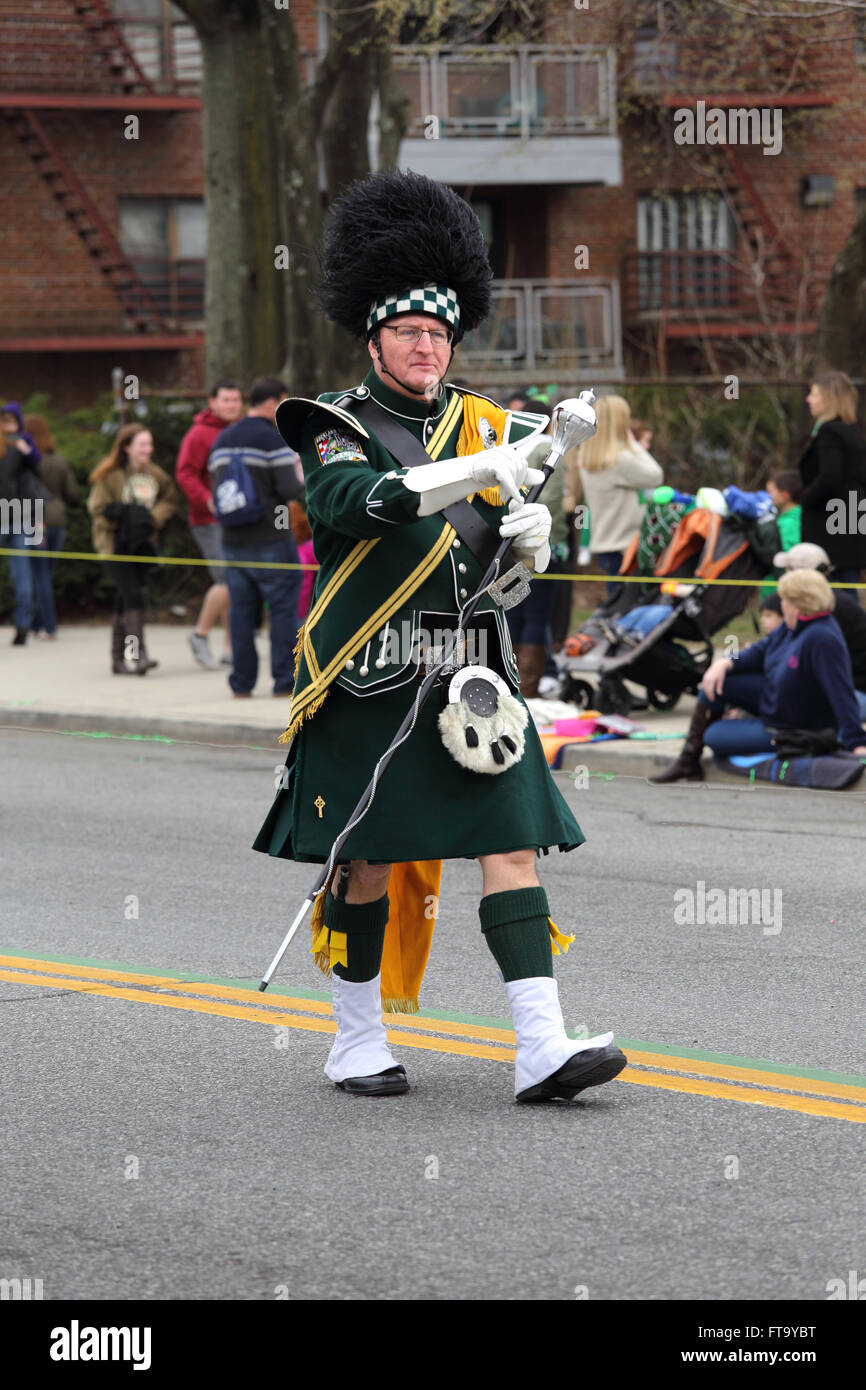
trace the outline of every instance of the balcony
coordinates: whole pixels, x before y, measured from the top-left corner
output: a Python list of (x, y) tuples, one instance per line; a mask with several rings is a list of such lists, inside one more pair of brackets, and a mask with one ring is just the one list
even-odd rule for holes
[(613, 49), (588, 47), (566, 50), (552, 46), (490, 46), (429, 49), (406, 46), (393, 50), (396, 77), (412, 105), (407, 138), (520, 138), (591, 133), (615, 134)]
[[(616, 125), (616, 56), (613, 48), (586, 44), (565, 49), (551, 45), (489, 45), (434, 48), (399, 46), (393, 50), (395, 76), (410, 102), (410, 125), (399, 154), (399, 165), (453, 184), (621, 184), (621, 151)], [(52, 15), (37, 46), (33, 44), (32, 16), (11, 17), (0, 51), (0, 105), (6, 108), (176, 110), (200, 108), (202, 49), (192, 26), (173, 17), (167, 4), (160, 19), (127, 12), (134, 0), (116, 0), (114, 15), (99, 8), (100, 22), (88, 23), (72, 10)], [(371, 167), (378, 168), (378, 126), (374, 102), (369, 130)], [(317, 56), (307, 52), (300, 55), (307, 83), (315, 79)]]
[[(483, 47), (428, 48), (405, 46), (394, 50), (394, 72), (410, 103), (410, 123), (400, 151), (399, 164), (448, 183), (479, 184), (621, 183), (621, 157), (616, 125), (615, 52), (610, 48), (588, 45), (564, 49), (551, 45), (490, 45)], [(371, 122), (371, 140), (375, 141), (375, 125)]]
[(741, 333), (812, 332), (815, 324), (802, 318), (798, 309), (798, 287), (792, 274), (768, 265), (762, 272), (758, 266), (739, 258), (733, 250), (640, 251), (624, 258), (621, 277), (624, 322), (629, 325), (662, 325), (668, 337), (735, 336)]
[(618, 285), (616, 281), (582, 280), (579, 285), (566, 280), (513, 279), (492, 282), (493, 307), (490, 317), (479, 329), (468, 335), (460, 349), (461, 361), (474, 368), (527, 371), (592, 367), (614, 377), (622, 371)]

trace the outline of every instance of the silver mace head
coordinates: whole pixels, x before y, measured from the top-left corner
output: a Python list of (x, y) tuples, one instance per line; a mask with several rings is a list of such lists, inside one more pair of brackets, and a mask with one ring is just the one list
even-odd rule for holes
[(593, 389), (588, 389), (581, 392), (578, 398), (569, 398), (556, 405), (552, 413), (553, 440), (551, 454), (557, 460), (570, 449), (590, 438), (597, 431), (597, 417), (593, 407), (596, 398)]

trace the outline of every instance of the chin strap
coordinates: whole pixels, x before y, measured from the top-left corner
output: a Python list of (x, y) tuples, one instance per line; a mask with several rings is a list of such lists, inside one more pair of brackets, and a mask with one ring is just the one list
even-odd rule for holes
[[(380, 340), (378, 333), (373, 333), (371, 338), (382, 373), (389, 376), (400, 385), (402, 389), (420, 398), (427, 399), (426, 391), (419, 391), (402, 381), (385, 366), (382, 358)], [(441, 395), (442, 387), (442, 379), (440, 379), (436, 400)], [(448, 366), (449, 370), (453, 357), (454, 345), (452, 345)]]

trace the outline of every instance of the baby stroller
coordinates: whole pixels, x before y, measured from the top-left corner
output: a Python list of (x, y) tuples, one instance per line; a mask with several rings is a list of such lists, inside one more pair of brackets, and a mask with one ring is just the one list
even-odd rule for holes
[[(713, 635), (744, 610), (753, 589), (733, 584), (710, 586), (700, 580), (761, 580), (772, 570), (772, 559), (780, 545), (775, 518), (754, 519), (733, 515), (723, 518), (703, 507), (685, 513), (653, 567), (655, 578), (690, 582), (669, 586), (674, 592), (660, 595), (660, 585), (625, 584), (589, 617), (577, 637), (569, 638), (560, 661), (563, 678), (561, 697), (586, 709), (592, 705), (603, 713), (627, 714), (639, 708), (673, 709), (683, 692), (697, 694), (700, 680), (713, 658)], [(633, 539), (619, 572), (624, 575), (636, 572), (639, 537)], [(645, 688), (646, 702), (637, 699), (625, 684), (625, 680)], [(593, 671), (600, 678), (597, 690), (582, 677)]]

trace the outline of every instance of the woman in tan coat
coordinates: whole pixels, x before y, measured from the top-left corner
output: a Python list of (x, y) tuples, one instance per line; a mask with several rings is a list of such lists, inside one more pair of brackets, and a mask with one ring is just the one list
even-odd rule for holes
[[(120, 429), (109, 454), (90, 474), (93, 486), (87, 503), (92, 522), (94, 550), (103, 555), (157, 555), (158, 534), (178, 509), (179, 497), (171, 476), (152, 462), (153, 440), (150, 430), (139, 424), (133, 424)], [(106, 568), (117, 586), (117, 594), (111, 644), (112, 673), (132, 674), (125, 662), (127, 636), (131, 639), (129, 652), (137, 674), (143, 675), (158, 663), (149, 659), (144, 640), (145, 581), (149, 566), (141, 561), (107, 563)]]
[[(590, 538), (591, 551), (603, 572), (612, 576), (618, 572), (627, 545), (640, 526), (643, 510), (639, 497), (640, 490), (653, 488), (663, 483), (663, 473), (659, 464), (636, 440), (630, 428), (630, 410), (626, 399), (616, 395), (600, 397), (596, 407), (598, 429), (594, 437), (579, 446), (576, 462), (583, 502), (589, 508), (591, 533)], [(572, 497), (576, 492), (575, 479), (566, 490)], [(617, 585), (608, 583), (608, 594), (616, 591)]]

